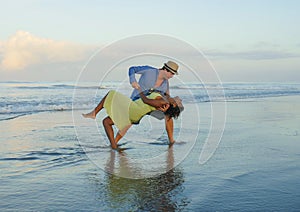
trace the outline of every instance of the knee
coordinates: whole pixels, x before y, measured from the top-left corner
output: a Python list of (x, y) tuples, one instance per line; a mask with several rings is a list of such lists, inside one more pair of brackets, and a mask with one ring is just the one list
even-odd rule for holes
[(102, 122), (103, 126), (106, 126), (107, 124), (107, 118), (103, 119)]
[(103, 119), (102, 122), (104, 126), (108, 126), (111, 125), (111, 121), (109, 117), (107, 117)]

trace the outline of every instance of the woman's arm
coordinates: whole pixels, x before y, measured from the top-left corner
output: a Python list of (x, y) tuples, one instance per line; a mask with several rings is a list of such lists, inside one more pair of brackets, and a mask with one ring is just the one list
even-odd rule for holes
[(142, 100), (144, 103), (154, 107), (157, 108), (161, 107), (167, 104), (169, 103), (163, 99), (160, 97), (161, 98), (157, 97), (156, 99), (150, 99), (145, 96), (143, 92), (142, 93), (140, 89), (139, 92), (140, 90), (140, 95)]

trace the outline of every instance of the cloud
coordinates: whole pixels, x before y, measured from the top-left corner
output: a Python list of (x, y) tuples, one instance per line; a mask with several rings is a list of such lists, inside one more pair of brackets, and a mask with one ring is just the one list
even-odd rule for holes
[(90, 47), (85, 46), (63, 41), (57, 41), (50, 39), (41, 38), (33, 35), (28, 32), (22, 31), (18, 31), (13, 35), (8, 40), (0, 42), (0, 68), (3, 70), (20, 70), (32, 65), (41, 64), (45, 64), (61, 62), (73, 62), (81, 60), (86, 57), (87, 50), (90, 50)]
[(300, 57), (300, 54), (281, 51), (267, 50), (251, 50), (247, 51), (231, 52), (224, 52), (220, 51), (210, 50), (209, 51), (205, 51), (205, 54), (210, 57), (217, 59), (236, 59), (255, 60), (268, 60), (279, 59), (296, 58)]
[(258, 42), (252, 45), (253, 47), (257, 49), (260, 48), (260, 49), (263, 48), (279, 48), (280, 46), (280, 45), (265, 41), (262, 41)]

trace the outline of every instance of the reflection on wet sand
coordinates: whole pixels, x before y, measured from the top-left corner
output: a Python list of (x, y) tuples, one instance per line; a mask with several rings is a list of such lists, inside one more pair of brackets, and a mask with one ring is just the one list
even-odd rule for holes
[[(169, 170), (165, 173), (155, 177), (140, 179), (133, 179), (120, 177), (116, 175), (108, 174), (105, 175), (104, 183), (104, 191), (100, 187), (99, 192), (107, 192), (104, 194), (100, 194), (105, 201), (110, 207), (110, 209), (121, 209), (127, 211), (133, 211), (137, 210), (148, 211), (171, 211), (180, 210), (187, 206), (188, 202), (187, 198), (182, 195), (184, 189), (183, 185), (184, 179), (183, 173), (181, 169), (177, 167), (170, 170), (173, 166), (174, 160), (173, 147), (169, 147), (166, 160), (167, 164), (166, 170)], [(115, 151), (111, 151), (111, 155), (107, 163), (107, 173), (115, 173), (113, 169), (115, 169), (116, 160), (119, 160), (118, 165), (124, 167), (117, 167), (118, 171), (124, 171), (129, 172), (131, 171), (130, 164), (130, 160), (127, 158), (125, 153), (120, 153)], [(128, 173), (129, 177), (133, 173)], [(103, 186), (99, 184), (98, 186)]]

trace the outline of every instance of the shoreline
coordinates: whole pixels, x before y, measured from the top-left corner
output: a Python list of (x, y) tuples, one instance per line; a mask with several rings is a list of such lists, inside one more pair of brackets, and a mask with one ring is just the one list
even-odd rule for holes
[[(138, 139), (131, 139), (130, 135), (122, 142), (122, 147), (129, 147), (124, 151), (124, 155), (111, 151), (109, 144), (105, 143), (105, 137), (101, 137), (98, 130), (102, 130), (101, 121), (101, 116), (95, 120), (82, 120), (82, 127), (86, 134), (86, 140), (94, 143), (83, 147), (94, 153), (105, 164), (114, 164), (111, 167), (116, 175), (109, 174), (91, 161), (82, 147), (75, 133), (73, 120), (72, 111), (65, 111), (43, 112), (5, 121), (0, 121), (2, 132), (0, 140), (2, 147), (0, 151), (0, 158), (1, 178), (6, 185), (0, 189), (0, 208), (12, 210), (59, 210), (63, 211), (82, 208), (93, 211), (100, 209), (107, 210), (119, 209), (125, 211), (147, 208), (151, 210), (158, 208), (168, 209), (173, 208), (190, 211), (201, 210), (207, 211), (216, 210), (266, 210), (298, 210), (300, 165), (299, 144), (300, 130), (299, 126), (300, 120), (300, 96), (270, 97), (249, 102), (243, 101), (227, 102), (227, 120), (221, 142), (212, 157), (203, 165), (198, 164), (199, 156), (208, 133), (211, 120), (209, 112), (211, 104), (197, 104), (201, 112), (199, 134), (195, 144), (185, 159), (167, 173), (155, 177), (136, 180), (118, 176), (121, 172), (129, 174), (139, 172), (144, 166), (135, 166), (133, 160), (161, 154), (168, 151), (168, 145), (164, 145), (164, 137), (153, 137), (153, 134), (148, 134), (149, 124), (145, 118), (143, 125), (133, 127), (131, 135)], [(186, 126), (181, 126), (186, 132), (183, 141), (179, 141), (172, 146), (174, 151), (167, 158), (162, 157), (170, 167), (177, 163), (180, 151), (190, 143), (195, 129), (187, 122)], [(162, 121), (151, 127), (161, 128), (161, 132), (164, 132)], [(135, 195), (128, 195), (128, 190), (132, 191)], [(80, 111), (75, 111), (80, 117)]]
[[(285, 95), (281, 96), (277, 96), (263, 97), (247, 98), (243, 98), (245, 99), (240, 98), (228, 100), (222, 101), (212, 101), (198, 102), (194, 104), (200, 104), (200, 105), (204, 104), (219, 103), (224, 103), (246, 102), (244, 103), (251, 102), (261, 102), (265, 100), (266, 102), (274, 100), (283, 99), (282, 101), (288, 101), (292, 98), (299, 98), (300, 100), (300, 95)], [(39, 114), (48, 113), (57, 113), (64, 112), (83, 111), (88, 111), (92, 108), (83, 108), (69, 109), (62, 108), (58, 109), (47, 110), (33, 111), (26, 111), (22, 112), (22, 111), (14, 113), (7, 113), (13, 115), (12, 117), (11, 117), (0, 119), (0, 122), (10, 120), (17, 119), (21, 117)], [(5, 113), (1, 113), (0, 116), (7, 114)]]

